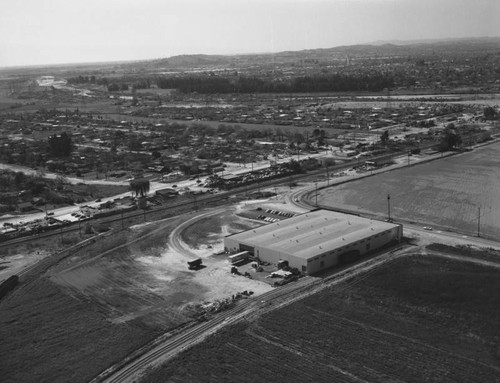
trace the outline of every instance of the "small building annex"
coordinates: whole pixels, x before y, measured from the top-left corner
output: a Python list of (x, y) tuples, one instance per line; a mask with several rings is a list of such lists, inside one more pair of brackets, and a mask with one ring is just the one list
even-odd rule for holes
[(307, 274), (313, 274), (338, 264), (347, 263), (358, 258), (362, 255), (381, 247), (393, 241), (399, 241), (402, 236), (402, 225), (374, 220), (327, 210), (316, 210), (284, 220), (225, 237), (224, 242), (225, 250), (229, 252), (247, 251), (253, 256), (270, 263), (277, 264), (281, 261), (287, 261), (290, 267), (294, 267)]

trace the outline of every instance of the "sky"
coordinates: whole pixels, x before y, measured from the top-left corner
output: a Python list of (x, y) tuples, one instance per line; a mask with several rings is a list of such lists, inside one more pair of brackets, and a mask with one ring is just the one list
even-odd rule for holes
[(500, 36), (500, 0), (495, 0), (3, 0), (0, 4), (0, 67), (8, 66), (133, 60), (162, 58), (183, 54), (230, 54), (274, 52), (331, 47), (366, 43), (383, 40), (410, 40), (467, 37)]

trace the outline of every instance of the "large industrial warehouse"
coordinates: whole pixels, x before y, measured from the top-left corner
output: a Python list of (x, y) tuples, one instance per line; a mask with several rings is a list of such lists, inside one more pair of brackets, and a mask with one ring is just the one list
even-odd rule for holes
[(313, 274), (338, 264), (348, 262), (370, 251), (381, 247), (393, 241), (399, 241), (402, 236), (402, 225), (363, 218), (356, 216), (325, 210), (317, 210), (281, 221), (225, 237), (224, 244), (226, 251), (231, 252), (247, 251), (252, 255), (264, 261), (276, 264), (281, 261), (287, 261), (290, 267), (294, 267), (307, 274)]

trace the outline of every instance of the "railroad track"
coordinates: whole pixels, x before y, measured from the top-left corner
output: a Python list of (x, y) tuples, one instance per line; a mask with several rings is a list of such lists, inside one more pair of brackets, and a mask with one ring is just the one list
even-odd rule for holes
[(101, 237), (112, 235), (112, 231), (109, 232), (100, 234), (96, 236), (89, 238), (70, 247), (61, 251), (54, 255), (45, 258), (34, 264), (27, 267), (20, 271), (17, 275), (21, 280), (29, 275), (33, 272), (41, 273), (48, 269), (52, 265), (59, 262), (66, 257), (74, 253), (74, 251), (96, 241)]
[(185, 331), (170, 338), (134, 359), (124, 366), (115, 366), (102, 373), (91, 381), (91, 383), (105, 382), (110, 383), (122, 383), (138, 381), (148, 368), (159, 366), (179, 353), (200, 342), (223, 327), (244, 320), (251, 320), (268, 312), (287, 305), (329, 287), (342, 282), (347, 283), (341, 289), (347, 289), (367, 278), (382, 265), (392, 262), (400, 256), (396, 250), (392, 251), (373, 258), (363, 260), (356, 264), (342, 268), (330, 275), (323, 278), (311, 277), (303, 277), (299, 281), (280, 287), (258, 296), (238, 302), (236, 306), (218, 314), (211, 319), (194, 326)]
[[(115, 223), (127, 219), (133, 219), (157, 212), (168, 210), (185, 209), (195, 208), (205, 204), (216, 203), (224, 200), (235, 194), (245, 194), (275, 185), (286, 184), (318, 176), (319, 175), (324, 175), (325, 169), (321, 168), (302, 174), (289, 175), (279, 178), (262, 181), (249, 185), (239, 187), (226, 191), (212, 195), (201, 195), (191, 201), (184, 201), (167, 206), (156, 207), (148, 211), (141, 211), (137, 210), (122, 214), (118, 213), (111, 218), (107, 219), (103, 218), (98, 218), (99, 222), (105, 224)], [(57, 235), (61, 235), (80, 230), (80, 223), (74, 222), (63, 228), (13, 239), (0, 241), (0, 247), (4, 247), (33, 240), (34, 239), (50, 237)], [(383, 161), (406, 154), (402, 152), (393, 153), (357, 160), (346, 163), (328, 167), (328, 172), (339, 171), (364, 164), (367, 160), (374, 161)], [(423, 149), (434, 146), (435, 144), (420, 147)]]

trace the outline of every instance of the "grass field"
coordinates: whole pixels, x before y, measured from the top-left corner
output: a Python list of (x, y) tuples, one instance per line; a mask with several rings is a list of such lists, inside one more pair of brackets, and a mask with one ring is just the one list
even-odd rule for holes
[(481, 206), (480, 232), (483, 236), (498, 238), (500, 234), (500, 166), (500, 143), (495, 143), (467, 153), (446, 158), (408, 168), (404, 168), (321, 190), (318, 194), (318, 202), (322, 205), (378, 214), (387, 217), (387, 195), (390, 193), (391, 215), (402, 220), (418, 222), (426, 226), (436, 226), (453, 229), (472, 234), (477, 233), (478, 207)]
[(342, 284), (270, 313), (251, 323), (240, 323), (209, 338), (203, 343), (188, 350), (145, 378), (143, 382), (264, 382), (268, 381), (307, 382), (498, 382), (500, 375), (500, 307), (497, 302), (500, 285), (499, 270), (427, 255), (415, 255), (379, 269), (370, 276)]
[(73, 297), (67, 294), (60, 288), (46, 279), (40, 279), (30, 284), (19, 287), (0, 304), (0, 366), (1, 381), (5, 383), (54, 382), (86, 382), (113, 363), (117, 362), (158, 334), (160, 332), (137, 321), (131, 321), (118, 325), (110, 323), (97, 306), (91, 305), (85, 299)]

